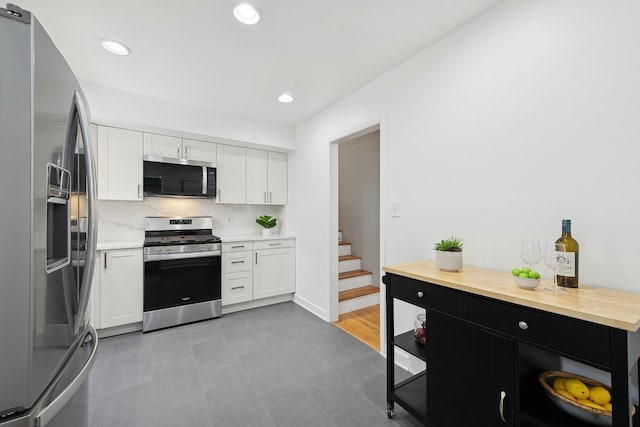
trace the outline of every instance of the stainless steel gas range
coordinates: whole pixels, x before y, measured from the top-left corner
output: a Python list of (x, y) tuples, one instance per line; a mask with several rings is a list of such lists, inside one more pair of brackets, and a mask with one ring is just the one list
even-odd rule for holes
[(212, 233), (213, 223), (212, 217), (145, 217), (144, 265), (144, 305), (143, 328), (144, 332), (221, 316), (221, 239)]

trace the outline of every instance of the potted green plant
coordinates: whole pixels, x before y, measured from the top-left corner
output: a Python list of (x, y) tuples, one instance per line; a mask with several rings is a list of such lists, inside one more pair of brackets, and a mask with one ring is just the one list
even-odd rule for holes
[(256, 223), (262, 226), (263, 228), (262, 232), (264, 236), (270, 236), (272, 233), (272, 228), (276, 227), (277, 223), (277, 218), (266, 215), (261, 215), (256, 219)]
[(462, 270), (463, 266), (463, 259), (462, 254), (463, 242), (454, 236), (450, 238), (435, 243), (434, 248), (436, 251), (436, 265), (440, 270), (454, 272)]

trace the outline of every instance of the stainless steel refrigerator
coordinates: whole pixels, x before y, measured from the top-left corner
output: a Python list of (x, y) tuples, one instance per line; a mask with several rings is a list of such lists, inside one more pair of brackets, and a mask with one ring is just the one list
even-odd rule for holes
[(40, 24), (32, 14), (8, 3), (7, 9), (0, 8), (0, 369), (0, 427), (47, 426), (83, 427), (88, 425), (88, 410), (85, 381), (95, 358), (98, 343), (95, 331), (89, 324), (87, 307), (90, 297), (97, 233), (95, 170), (85, 102), (74, 74)]

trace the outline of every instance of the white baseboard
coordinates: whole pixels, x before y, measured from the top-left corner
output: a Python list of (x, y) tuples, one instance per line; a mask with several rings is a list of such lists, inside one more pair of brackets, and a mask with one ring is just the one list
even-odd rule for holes
[(329, 317), (325, 309), (298, 295), (298, 294), (294, 294), (293, 302), (297, 304), (304, 308), (318, 317), (328, 322), (330, 321)]
[(129, 333), (133, 332), (142, 331), (142, 322), (138, 322), (125, 325), (108, 328), (101, 329), (97, 330), (98, 336), (100, 338), (110, 337), (112, 336)]
[(230, 305), (222, 306), (222, 315), (236, 312), (275, 304), (290, 301), (293, 299), (293, 294), (287, 294), (271, 297), (258, 299), (258, 300), (249, 301)]

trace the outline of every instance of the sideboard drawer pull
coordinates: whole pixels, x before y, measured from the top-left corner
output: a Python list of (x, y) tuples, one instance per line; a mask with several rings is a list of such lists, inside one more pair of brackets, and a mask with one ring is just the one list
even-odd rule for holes
[(528, 324), (524, 321), (520, 321), (518, 324), (519, 328), (523, 330), (527, 330), (528, 328)]
[(417, 294), (418, 297), (422, 298), (424, 294), (423, 293), (422, 291), (418, 291)]

